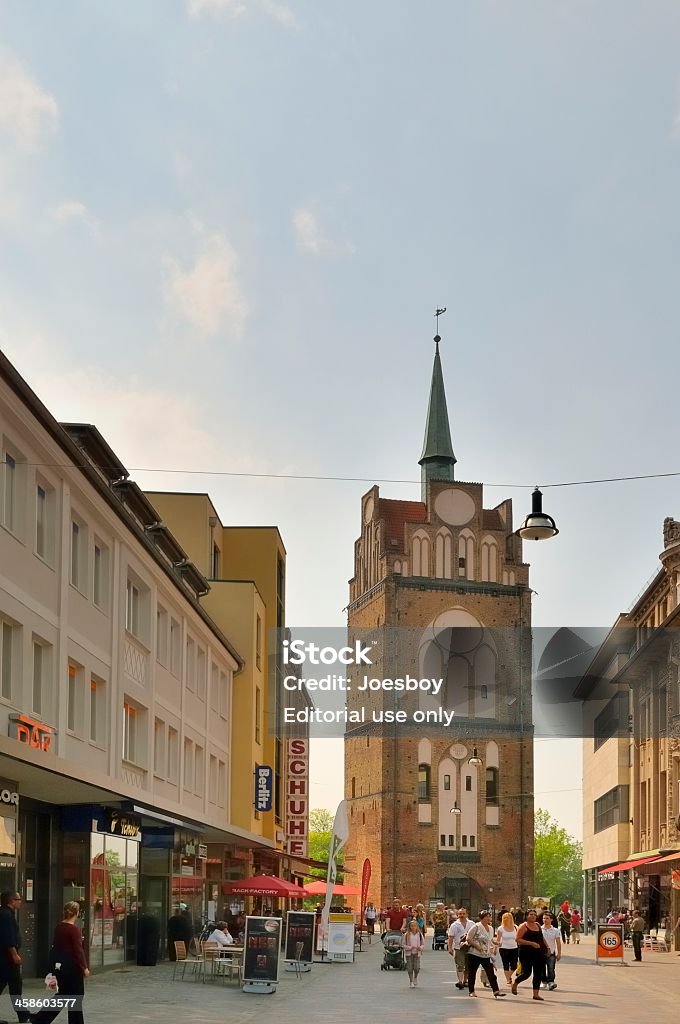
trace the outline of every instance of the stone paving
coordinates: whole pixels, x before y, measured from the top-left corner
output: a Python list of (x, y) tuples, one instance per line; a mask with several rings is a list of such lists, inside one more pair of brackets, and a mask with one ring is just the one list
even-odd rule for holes
[[(443, 1024), (455, 1020), (486, 1021), (500, 1017), (515, 1024), (525, 1024), (528, 1015), (543, 1014), (554, 1024), (571, 1024), (586, 1017), (594, 1020), (644, 1018), (659, 1023), (678, 1019), (680, 996), (680, 958), (676, 954), (646, 953), (642, 964), (633, 964), (631, 951), (626, 950), (626, 966), (597, 966), (594, 962), (594, 939), (586, 938), (577, 946), (568, 946), (557, 971), (558, 991), (542, 993), (545, 1003), (533, 1003), (527, 982), (514, 998), (505, 987), (505, 978), (499, 979), (507, 997), (497, 1000), (478, 982), (476, 1000), (454, 988), (453, 960), (444, 952), (432, 952), (429, 937), (417, 990), (409, 990), (407, 972), (379, 971), (383, 951), (377, 940), (357, 956), (354, 964), (315, 964), (311, 972), (298, 978), (282, 970), (278, 991), (271, 996), (243, 994), (235, 981), (199, 983), (189, 979), (172, 982), (173, 965), (161, 964), (155, 968), (129, 968), (102, 972), (88, 980), (85, 1010), (87, 1024), (110, 1024), (113, 1020), (154, 1024), (186, 1020), (192, 1024), (247, 1024), (271, 1014), (277, 1024), (300, 1024), (306, 1020), (331, 1024), (355, 1024), (357, 1018), (378, 1016), (381, 1020), (417, 1024)], [(6, 993), (0, 1001), (0, 1016), (14, 1020)], [(26, 982), (26, 995), (45, 991), (35, 982)]]

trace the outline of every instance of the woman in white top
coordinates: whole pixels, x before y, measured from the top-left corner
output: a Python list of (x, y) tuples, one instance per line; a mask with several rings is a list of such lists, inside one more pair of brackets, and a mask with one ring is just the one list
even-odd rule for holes
[(496, 935), (507, 984), (512, 985), (512, 973), (517, 969), (518, 961), (518, 946), (516, 938), (517, 928), (511, 913), (507, 912), (503, 914), (501, 924), (497, 931)]
[(234, 941), (233, 938), (228, 931), (227, 923), (223, 921), (219, 921), (215, 923), (215, 927), (208, 939), (209, 942), (217, 942), (220, 947), (232, 945)]
[(479, 922), (474, 925), (467, 933), (467, 938), (470, 948), (468, 959), (468, 990), (471, 997), (477, 996), (474, 990), (477, 971), (481, 967), (486, 974), (495, 998), (505, 997), (506, 993), (500, 991), (493, 966), (493, 962), (497, 949), (496, 937), (491, 926), (491, 911), (483, 910), (480, 914)]
[(404, 951), (411, 989), (417, 987), (417, 980), (420, 968), (420, 960), (424, 946), (424, 939), (421, 931), (415, 918), (412, 918), (405, 935)]

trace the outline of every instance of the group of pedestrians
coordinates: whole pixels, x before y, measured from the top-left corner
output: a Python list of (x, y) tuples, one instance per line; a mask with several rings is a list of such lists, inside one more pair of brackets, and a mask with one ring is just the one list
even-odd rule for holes
[(531, 979), (534, 1000), (542, 1001), (541, 988), (553, 991), (557, 988), (555, 977), (555, 964), (561, 959), (562, 947), (560, 933), (550, 912), (544, 913), (541, 924), (537, 919), (537, 911), (533, 909), (527, 911), (522, 922), (518, 925), (510, 910), (504, 913), (499, 928), (494, 932), (491, 922), (491, 911), (481, 910), (477, 923), (469, 919), (465, 907), (457, 911), (457, 920), (448, 928), (448, 951), (454, 957), (457, 976), (456, 987), (460, 990), (467, 988), (469, 996), (476, 997), (475, 986), (478, 973), (481, 969), (495, 998), (504, 998), (507, 993), (500, 990), (494, 964), (496, 954), (500, 955), (506, 982), (513, 995), (518, 995), (518, 985)]
[[(73, 1000), (72, 1008), (68, 1009), (68, 1024), (84, 1024), (82, 1005), (84, 990), (84, 980), (89, 974), (81, 930), (77, 922), (80, 915), (80, 906), (76, 901), (70, 901), (64, 906), (62, 919), (55, 928), (50, 957), (53, 982), (52, 994)], [(19, 1024), (50, 1024), (60, 1014), (60, 1009), (44, 1009), (33, 1015), (21, 1005), (23, 987), (22, 978), (21, 933), (16, 915), (23, 900), (18, 892), (3, 892), (0, 896), (0, 995), (7, 987), (13, 999)]]

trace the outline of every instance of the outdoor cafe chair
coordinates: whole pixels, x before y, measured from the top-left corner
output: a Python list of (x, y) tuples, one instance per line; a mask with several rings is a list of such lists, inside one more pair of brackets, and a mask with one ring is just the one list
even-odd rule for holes
[(203, 959), (192, 955), (188, 956), (185, 942), (181, 941), (174, 941), (175, 957), (175, 961), (173, 973), (173, 981), (176, 980), (178, 966), (182, 963), (182, 980), (186, 972), (187, 963), (191, 966), (195, 977), (202, 967)]

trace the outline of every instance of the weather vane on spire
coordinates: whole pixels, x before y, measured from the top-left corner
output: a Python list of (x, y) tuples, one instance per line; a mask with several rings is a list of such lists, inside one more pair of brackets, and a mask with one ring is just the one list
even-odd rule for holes
[(436, 321), (436, 335), (434, 339), (437, 348), (441, 339), (439, 333), (438, 321), (440, 316), (446, 313), (446, 307), (441, 308), (437, 308), (435, 313)]

